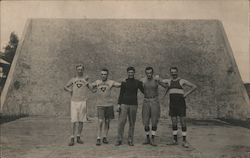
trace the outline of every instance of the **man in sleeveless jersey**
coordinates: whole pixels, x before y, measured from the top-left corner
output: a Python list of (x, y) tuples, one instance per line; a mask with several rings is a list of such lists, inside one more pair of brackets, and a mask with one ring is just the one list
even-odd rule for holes
[[(186, 105), (185, 98), (194, 91), (197, 87), (197, 86), (190, 82), (186, 80), (182, 79), (178, 77), (178, 68), (176, 67), (171, 67), (170, 69), (171, 79), (164, 79), (163, 82), (168, 84), (170, 101), (169, 108), (169, 115), (171, 118), (172, 122), (173, 138), (173, 142), (169, 144), (173, 145), (177, 145), (178, 143), (177, 137), (178, 129), (178, 125), (177, 127), (178, 122), (178, 118), (179, 116), (181, 125), (183, 141), (182, 145), (187, 148), (189, 147), (187, 142), (186, 139), (187, 132), (186, 117)], [(185, 86), (191, 87), (192, 88), (188, 91), (186, 92), (185, 93), (183, 88)]]
[[(70, 92), (71, 94), (71, 115), (72, 129), (72, 133), (70, 141), (69, 146), (73, 146), (75, 141), (75, 134), (76, 136), (76, 142), (80, 144), (83, 144), (83, 142), (80, 138), (83, 126), (83, 122), (86, 121), (86, 114), (87, 110), (86, 109), (86, 105), (87, 95), (89, 90), (88, 85), (88, 77), (83, 75), (84, 70), (84, 66), (81, 64), (77, 64), (79, 65), (76, 65), (77, 76), (73, 78), (68, 82), (64, 88), (64, 90)], [(77, 125), (78, 123), (78, 128), (76, 132)], [(76, 133), (77, 131), (77, 135)]]
[(95, 91), (92, 92), (97, 92), (98, 96), (96, 104), (97, 108), (98, 124), (97, 140), (96, 144), (97, 146), (101, 145), (101, 140), (103, 124), (104, 124), (104, 136), (102, 140), (102, 141), (104, 144), (108, 144), (108, 142), (107, 137), (110, 125), (110, 120), (113, 119), (114, 119), (114, 110), (111, 95), (111, 91), (113, 87), (118, 88), (121, 86), (121, 85), (122, 84), (112, 80), (108, 80), (109, 70), (105, 68), (101, 70), (101, 80), (96, 80), (96, 81), (92, 83), (90, 87)]
[(118, 146), (122, 144), (123, 139), (124, 129), (127, 119), (128, 117), (129, 121), (128, 142), (129, 147), (130, 146), (134, 146), (134, 131), (138, 104), (137, 94), (139, 89), (143, 94), (144, 91), (142, 82), (134, 78), (135, 72), (135, 68), (133, 67), (128, 67), (127, 70), (128, 77), (125, 81), (121, 83), (120, 96), (119, 94), (118, 106), (120, 110), (120, 113), (118, 121), (118, 131), (117, 140), (115, 145)]
[[(145, 71), (146, 77), (142, 79), (144, 90), (144, 98), (142, 110), (142, 117), (146, 138), (145, 142), (142, 144), (150, 144), (153, 146), (157, 146), (155, 142), (155, 138), (157, 127), (158, 122), (160, 117), (160, 105), (158, 95), (158, 88), (160, 84), (162, 87), (166, 87), (160, 80), (159, 75), (153, 76), (154, 71), (152, 67), (146, 67)], [(150, 121), (151, 123), (151, 140), (150, 137)]]

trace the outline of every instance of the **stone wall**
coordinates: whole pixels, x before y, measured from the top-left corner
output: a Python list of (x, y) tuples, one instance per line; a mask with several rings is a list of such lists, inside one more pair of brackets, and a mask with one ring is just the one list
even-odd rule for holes
[[(194, 118), (216, 118), (221, 117), (242, 119), (250, 117), (250, 110), (249, 99), (241, 79), (222, 25), (219, 21), (215, 20), (135, 20), (123, 19), (115, 20), (107, 19), (101, 20), (95, 19), (33, 19), (30, 23), (29, 30), (25, 36), (15, 70), (5, 102), (3, 106), (3, 113), (9, 114), (18, 112), (33, 115), (69, 115), (70, 95), (63, 91), (63, 87), (71, 77), (75, 75), (74, 63), (83, 62), (86, 67), (86, 73), (90, 76), (90, 80), (94, 81), (100, 77), (100, 69), (103, 67), (110, 69), (110, 78), (121, 82), (126, 76), (126, 68), (131, 65), (136, 68), (136, 77), (140, 78), (144, 76), (144, 70), (146, 66), (153, 66), (156, 74), (160, 74), (161, 77), (168, 79), (170, 66), (179, 66), (180, 76), (196, 84), (199, 88), (194, 93), (187, 98), (188, 116)], [(160, 98), (162, 105), (162, 116), (166, 116), (168, 111), (168, 97), (163, 97), (164, 89), (160, 88)], [(90, 116), (95, 116), (95, 100), (99, 98), (90, 93), (89, 95), (88, 108)], [(113, 92), (114, 103), (115, 105), (120, 90), (116, 88)], [(140, 108), (142, 101), (142, 95), (140, 94)]]

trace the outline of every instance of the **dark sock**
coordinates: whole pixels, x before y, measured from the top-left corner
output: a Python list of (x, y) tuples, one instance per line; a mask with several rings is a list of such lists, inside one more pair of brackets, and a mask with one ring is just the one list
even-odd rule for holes
[(173, 135), (174, 137), (174, 139), (177, 143), (177, 135)]

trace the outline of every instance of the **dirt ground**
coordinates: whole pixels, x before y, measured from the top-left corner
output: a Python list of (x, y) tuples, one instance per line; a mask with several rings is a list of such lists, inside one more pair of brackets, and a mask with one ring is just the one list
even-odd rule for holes
[(171, 158), (226, 158), (230, 157), (241, 158), (250, 158), (250, 129), (231, 125), (220, 121), (213, 121), (209, 122), (203, 121), (193, 122), (189, 122), (188, 127), (188, 140), (190, 144), (190, 148), (187, 149), (182, 147), (181, 144), (176, 146), (170, 146), (166, 144), (171, 140), (171, 125), (169, 119), (161, 119), (159, 125), (157, 136), (157, 142), (158, 146), (154, 147), (149, 145), (142, 145), (144, 138), (144, 133), (141, 120), (137, 120), (135, 132), (135, 146), (131, 147), (126, 144), (127, 132), (127, 124), (125, 131), (124, 144), (118, 147), (114, 146), (117, 130), (117, 118), (111, 122), (109, 137), (110, 144), (98, 146), (95, 145), (96, 137), (96, 119), (91, 117), (90, 121), (84, 124), (83, 136), (84, 144), (77, 144), (69, 148), (68, 144), (70, 136), (70, 119), (66, 117), (61, 118), (57, 117), (26, 117), (10, 122), (1, 125), (1, 158), (93, 158), (110, 158), (123, 157), (136, 158), (147, 157), (158, 158), (162, 157)]

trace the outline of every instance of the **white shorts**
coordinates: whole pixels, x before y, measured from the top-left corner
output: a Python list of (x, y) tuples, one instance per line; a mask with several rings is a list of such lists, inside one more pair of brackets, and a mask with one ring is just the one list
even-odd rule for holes
[(87, 112), (86, 101), (78, 101), (80, 102), (71, 101), (71, 120), (72, 124), (74, 122), (86, 122), (87, 120)]

